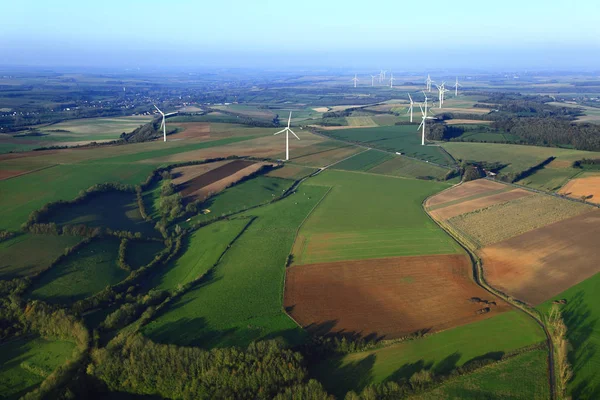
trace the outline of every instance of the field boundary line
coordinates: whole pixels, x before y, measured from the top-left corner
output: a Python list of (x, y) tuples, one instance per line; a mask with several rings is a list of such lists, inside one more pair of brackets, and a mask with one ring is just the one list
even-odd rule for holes
[(50, 165), (49, 165), (32, 170), (21, 173), (17, 175), (10, 176), (0, 180), (1, 181), (6, 181), (15, 178), (30, 174), (37, 172), (54, 167), (55, 167), (62, 164), (52, 164)]
[(320, 169), (324, 170), (328, 168), (331, 167), (332, 167), (337, 164), (347, 160), (356, 156), (360, 154), (362, 154), (370, 150), (373, 150), (370, 148), (368, 148), (363, 151), (350, 155), (350, 156), (343, 159), (335, 162), (331, 164), (325, 166)]
[(290, 315), (285, 309), (285, 290), (287, 279), (288, 263), (289, 257), (292, 253), (295, 244), (300, 230), (306, 221), (312, 214), (314, 210), (318, 207), (325, 198), (329, 194), (333, 187), (331, 185), (328, 190), (324, 194), (322, 197), (313, 207), (308, 213), (297, 228), (294, 237), (292, 244), (288, 253), (288, 258), (286, 259), (286, 263), (283, 277), (282, 288), (283, 288), (281, 298), (282, 311), (295, 323), (303, 330), (304, 330), (303, 326)]
[(423, 201), (422, 206), (425, 212), (438, 226), (449, 234), (468, 254), (473, 266), (473, 274), (474, 282), (488, 292), (497, 297), (502, 299), (508, 303), (531, 317), (543, 330), (546, 337), (546, 344), (548, 348), (548, 362), (549, 382), (551, 399), (556, 399), (556, 381), (555, 368), (554, 345), (550, 333), (538, 311), (534, 309), (532, 310), (529, 306), (489, 285), (485, 279), (483, 266), (481, 260), (473, 249), (460, 236), (447, 226), (444, 222), (438, 221), (430, 215), (425, 206), (426, 200), (436, 195), (431, 195)]

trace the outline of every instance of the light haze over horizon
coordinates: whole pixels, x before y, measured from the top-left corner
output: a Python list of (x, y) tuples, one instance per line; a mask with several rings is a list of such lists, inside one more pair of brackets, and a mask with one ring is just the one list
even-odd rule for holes
[(280, 68), (301, 67), (427, 69), (566, 69), (600, 70), (600, 2), (588, 0), (575, 2), (510, 0), (490, 2), (460, 0), (452, 3), (438, 0), (408, 3), (386, 0), (370, 3), (307, 0), (300, 2), (252, 1), (232, 0), (228, 2), (184, 1), (175, 2), (106, 0), (102, 2), (89, 2), (26, 0), (4, 4), (4, 20), (0, 27), (0, 66), (83, 66), (128, 68), (137, 67), (262, 67)]

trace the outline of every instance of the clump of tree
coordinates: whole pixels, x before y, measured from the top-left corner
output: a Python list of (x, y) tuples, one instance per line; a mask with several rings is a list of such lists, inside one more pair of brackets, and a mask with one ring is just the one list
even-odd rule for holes
[(280, 399), (298, 398), (294, 394), (303, 394), (312, 399), (325, 399), (329, 398), (317, 382), (307, 382), (307, 373), (300, 354), (285, 348), (276, 341), (259, 342), (250, 344), (247, 349), (231, 348), (207, 350), (191, 347), (157, 344), (139, 334), (129, 336), (119, 335), (104, 348), (93, 350), (87, 373), (103, 381), (109, 391), (125, 392), (143, 395), (154, 395), (177, 399), (204, 398), (273, 399), (280, 393)]
[(585, 159), (574, 161), (572, 166), (575, 168), (600, 169), (600, 159), (589, 159), (583, 158)]
[(464, 172), (462, 179), (465, 183), (466, 182), (482, 178), (486, 176), (485, 172), (483, 170), (479, 165), (470, 163), (463, 163), (462, 168)]
[(557, 379), (557, 389), (562, 399), (563, 398), (568, 398), (567, 391), (567, 385), (573, 376), (573, 371), (568, 359), (569, 344), (567, 338), (567, 327), (562, 316), (562, 313), (558, 304), (553, 304), (548, 317), (548, 325), (555, 351), (555, 363)]
[(447, 141), (460, 136), (464, 133), (464, 129), (456, 126), (447, 125), (442, 122), (433, 122), (426, 125), (426, 137), (431, 140), (442, 141)]
[(7, 230), (0, 230), (0, 242), (8, 240), (14, 237), (15, 235), (15, 233)]

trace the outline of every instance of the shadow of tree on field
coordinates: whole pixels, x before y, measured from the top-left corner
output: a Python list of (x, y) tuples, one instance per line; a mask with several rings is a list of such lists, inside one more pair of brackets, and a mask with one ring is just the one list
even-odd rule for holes
[(425, 362), (424, 360), (420, 360), (413, 363), (407, 363), (402, 366), (389, 376), (385, 381), (388, 381), (400, 383), (407, 382), (414, 374), (424, 370), (428, 371), (431, 370), (434, 364), (433, 362)]
[[(360, 360), (343, 363), (343, 356), (336, 357), (327, 362), (327, 365), (316, 377), (321, 380), (323, 385), (327, 391), (333, 394), (338, 398), (343, 399), (345, 394), (350, 391), (360, 392), (371, 383), (374, 377), (372, 371), (376, 358), (375, 354), (371, 354)], [(327, 377), (327, 379), (322, 378)]]

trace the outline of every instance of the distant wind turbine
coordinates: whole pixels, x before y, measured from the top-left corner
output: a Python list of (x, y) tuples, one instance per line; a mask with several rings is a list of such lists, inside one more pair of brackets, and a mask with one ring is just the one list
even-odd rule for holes
[(385, 80), (386, 76), (387, 70), (382, 70), (382, 79)]
[(290, 111), (287, 127), (280, 131), (275, 133), (274, 135), (277, 135), (281, 133), (286, 133), (286, 156), (285, 161), (289, 161), (289, 133), (292, 133), (299, 141), (300, 139), (290, 128), (291, 118), (292, 112)]
[(423, 108), (419, 103), (420, 110), (421, 108), (422, 117), (422, 121), (418, 128), (417, 127), (417, 131), (422, 128), (422, 145), (425, 145), (425, 138), (426, 120), (429, 119), (435, 119), (432, 117), (428, 117), (427, 115), (428, 99), (424, 91), (423, 93), (425, 97), (424, 106)]
[(376, 75), (371, 75), (372, 81), (372, 85), (371, 85), (373, 88), (374, 84), (374, 79), (378, 76)]
[(431, 86), (434, 81), (432, 80), (431, 79), (429, 73), (425, 82), (426, 82), (426, 90), (429, 92), (431, 92)]
[(410, 105), (408, 109), (407, 114), (410, 114), (410, 121), (412, 124), (413, 120), (413, 108), (414, 102), (412, 98), (408, 92), (408, 96), (410, 100)]
[(390, 82), (390, 88), (393, 88), (393, 81), (397, 79), (393, 77), (393, 73), (391, 73)]
[(352, 79), (350, 80), (354, 82), (354, 86), (355, 88), (357, 87), (357, 83), (359, 80), (356, 75), (355, 73), (355, 77)]
[(458, 81), (458, 77), (456, 77), (456, 81), (454, 86), (455, 88), (455, 96), (458, 96), (458, 87), (461, 86)]
[(444, 100), (444, 96), (446, 92), (449, 92), (449, 90), (445, 88), (445, 82), (444, 82), (440, 85), (436, 85), (438, 89), (438, 99), (439, 103), (438, 108), (441, 109), (443, 105)]
[(163, 129), (163, 133), (164, 141), (165, 143), (167, 141), (166, 134), (166, 117), (177, 114), (179, 112), (175, 112), (166, 114), (161, 111), (155, 104), (154, 106), (159, 113), (161, 114), (162, 118), (161, 128)]

